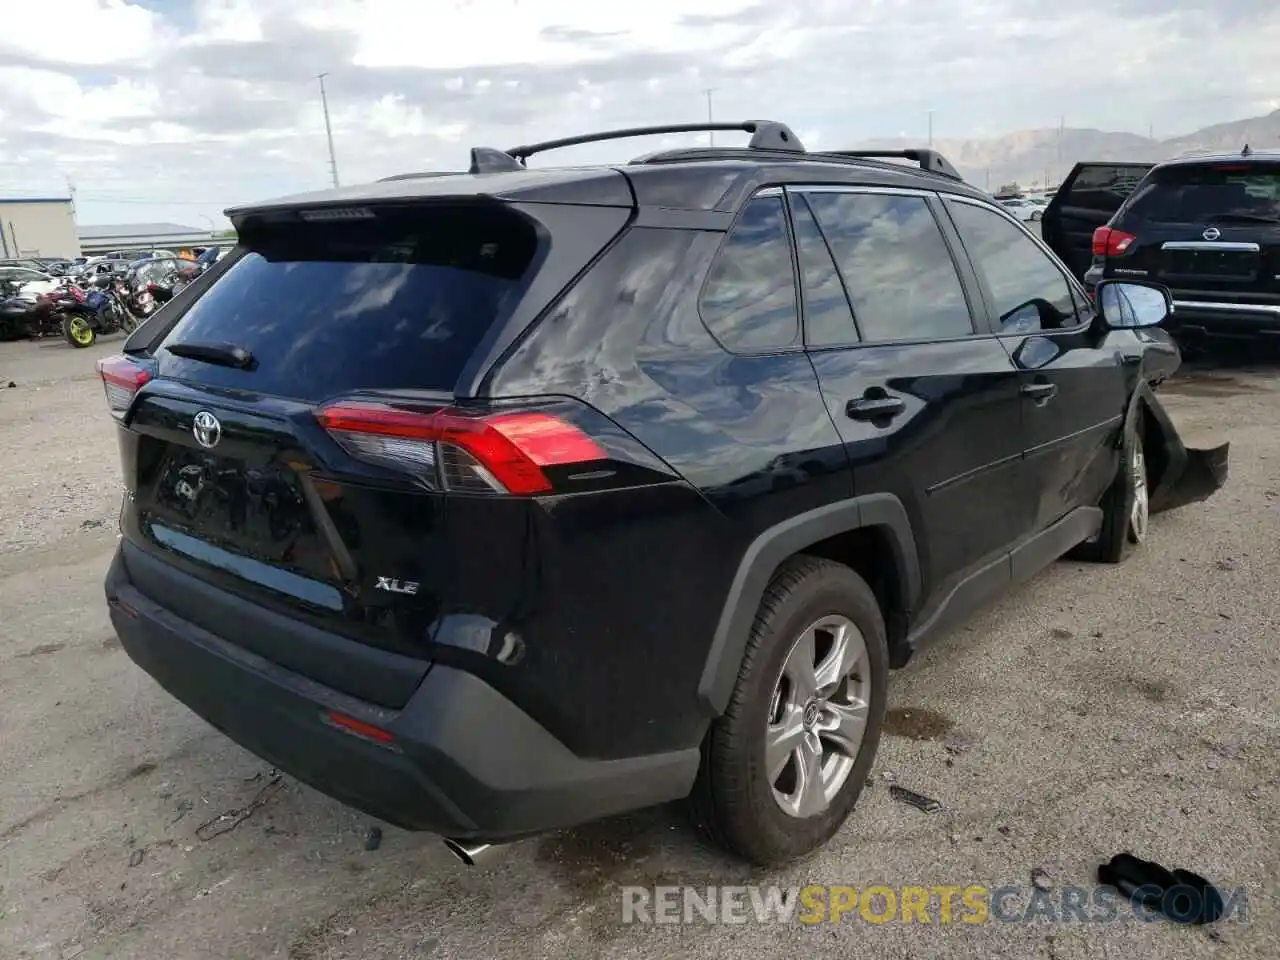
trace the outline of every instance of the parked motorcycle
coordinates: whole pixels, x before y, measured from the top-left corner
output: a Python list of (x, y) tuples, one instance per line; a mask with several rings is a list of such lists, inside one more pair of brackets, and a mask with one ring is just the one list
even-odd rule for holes
[(146, 319), (183, 289), (195, 276), (199, 268), (194, 261), (176, 258), (151, 259), (135, 263), (129, 270), (126, 281), (129, 287), (128, 306), (139, 318)]
[(67, 317), (87, 313), (86, 301), (87, 295), (83, 289), (72, 283), (67, 283), (46, 294), (37, 296), (30, 306), (28, 317), (28, 336), (35, 338), (48, 338), (62, 335)]
[(93, 345), (99, 335), (106, 335), (120, 331), (131, 333), (137, 326), (139, 321), (128, 305), (128, 291), (123, 279), (115, 275), (105, 274), (93, 279), (79, 309), (68, 306), (62, 317), (62, 334), (68, 343), (77, 348), (85, 348)]

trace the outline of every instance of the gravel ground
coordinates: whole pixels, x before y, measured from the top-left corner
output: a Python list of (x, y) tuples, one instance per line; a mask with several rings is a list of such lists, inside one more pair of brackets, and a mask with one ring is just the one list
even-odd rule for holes
[[(0, 957), (109, 957), (148, 960), (272, 957), (379, 960), (404, 957), (581, 958), (811, 956), (1078, 958), (1124, 955), (1167, 958), (1280, 956), (1276, 877), (1280, 875), (1280, 711), (1277, 707), (1280, 533), (1280, 392), (1268, 371), (1199, 372), (1169, 384), (1161, 394), (1189, 434), (1226, 433), (1233, 442), (1231, 481), (1214, 500), (1156, 519), (1146, 546), (1117, 569), (1060, 563), (933, 648), (891, 682), (892, 712), (870, 790), (831, 847), (801, 866), (770, 874), (748, 871), (698, 844), (674, 810), (657, 810), (514, 846), (478, 869), (460, 867), (432, 838), (384, 827), (380, 847), (366, 850), (370, 820), (272, 772), (170, 699), (123, 655), (107, 621), (100, 583), (112, 548), (119, 482), (114, 438), (91, 363), (116, 345), (80, 351), (54, 343), (0, 345), (0, 607), (7, 611), (0, 628)], [(1091, 883), (1094, 865), (1125, 849), (1248, 891), (1247, 920), (1199, 930), (1160, 923), (938, 924), (868, 924), (855, 916), (840, 925), (624, 926), (619, 886), (667, 884), (1019, 885), (1025, 892), (1037, 867), (1052, 890)], [(890, 799), (891, 782), (936, 797), (943, 809), (926, 815)], [(221, 834), (219, 815), (248, 807), (253, 815)]]

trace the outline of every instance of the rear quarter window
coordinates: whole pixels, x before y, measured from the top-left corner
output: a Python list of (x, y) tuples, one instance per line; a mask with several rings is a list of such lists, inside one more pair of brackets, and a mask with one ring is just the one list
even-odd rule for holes
[[(246, 253), (206, 290), (162, 341), (159, 351), (162, 376), (316, 402), (343, 393), (382, 389), (451, 390), (461, 370), (493, 323), (510, 312), (521, 298), (539, 241), (529, 221), (503, 206), (461, 205), (381, 211), (376, 220), (293, 225), (246, 231), (240, 238)], [(250, 351), (256, 362), (252, 370), (237, 370), (173, 356), (163, 348), (177, 342), (227, 342)]]
[(788, 348), (801, 340), (795, 278), (787, 229), (785, 206), (781, 196), (758, 196), (749, 201), (728, 236), (708, 276), (699, 304), (700, 312), (707, 327), (723, 347), (731, 352), (748, 354)]

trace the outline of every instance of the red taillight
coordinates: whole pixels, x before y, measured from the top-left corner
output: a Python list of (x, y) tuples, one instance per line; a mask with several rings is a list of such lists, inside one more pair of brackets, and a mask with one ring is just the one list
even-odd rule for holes
[(151, 373), (128, 357), (121, 355), (115, 355), (100, 360), (97, 365), (97, 369), (103, 381), (110, 413), (118, 419), (124, 418), (138, 390), (151, 379)]
[(609, 457), (594, 440), (576, 426), (546, 412), (526, 411), (479, 414), (454, 408), (423, 412), (363, 401), (342, 401), (327, 405), (316, 413), (319, 423), (352, 455), (364, 461), (414, 474), (444, 488), (461, 492), (493, 492), (527, 495), (551, 492), (552, 485), (542, 468), (605, 460)]
[(1109, 226), (1101, 226), (1094, 231), (1092, 238), (1092, 254), (1096, 257), (1116, 257), (1124, 254), (1137, 238), (1133, 235), (1113, 228)]

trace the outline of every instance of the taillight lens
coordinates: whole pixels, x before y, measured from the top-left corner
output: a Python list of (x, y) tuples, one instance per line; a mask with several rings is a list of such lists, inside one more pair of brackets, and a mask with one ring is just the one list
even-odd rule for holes
[(1102, 226), (1095, 230), (1092, 237), (1092, 254), (1096, 257), (1117, 257), (1123, 255), (1137, 238), (1135, 235), (1106, 226)]
[(102, 379), (110, 412), (117, 419), (123, 419), (127, 413), (138, 390), (151, 379), (151, 372), (128, 357), (121, 355), (115, 355), (100, 360), (97, 365), (97, 369)]
[(325, 406), (316, 413), (317, 420), (348, 453), (362, 461), (415, 475), (431, 485), (458, 492), (530, 495), (550, 492), (554, 487), (543, 468), (603, 461), (609, 457), (598, 443), (577, 426), (550, 413), (532, 410), (491, 413), (479, 413), (452, 407), (423, 412), (368, 401), (340, 401)]

